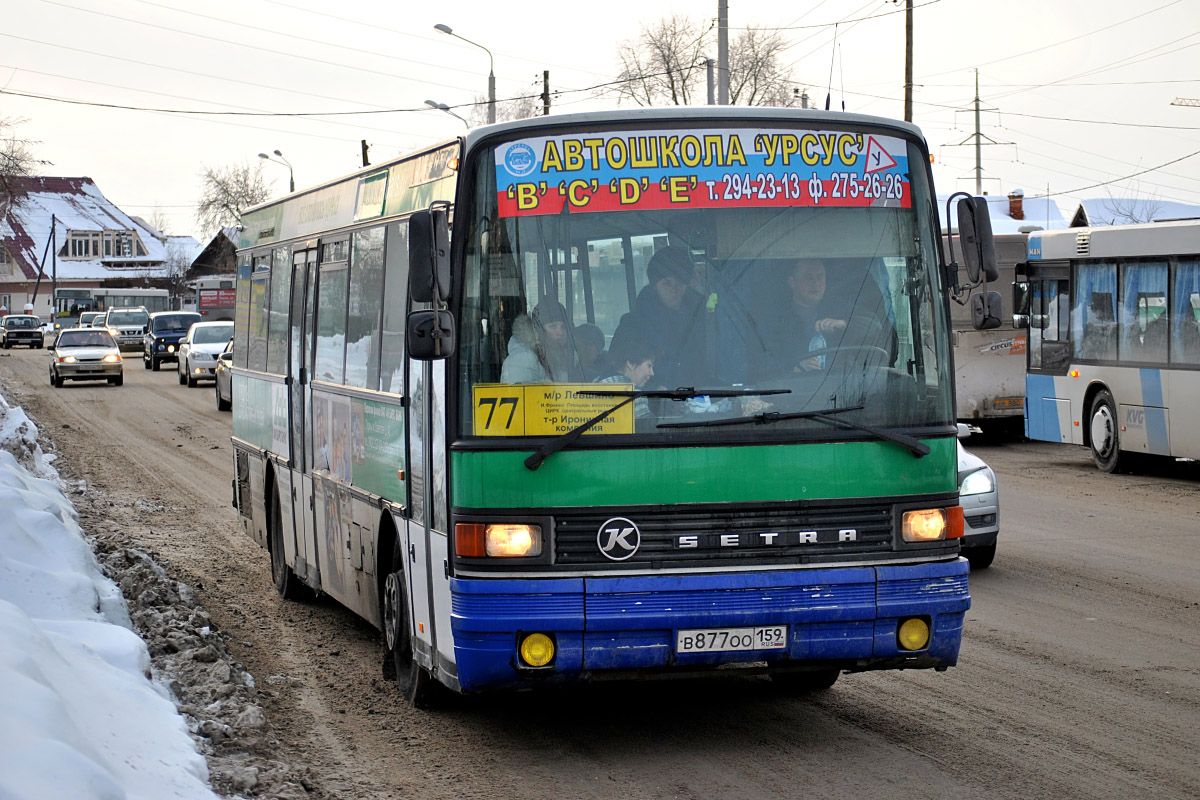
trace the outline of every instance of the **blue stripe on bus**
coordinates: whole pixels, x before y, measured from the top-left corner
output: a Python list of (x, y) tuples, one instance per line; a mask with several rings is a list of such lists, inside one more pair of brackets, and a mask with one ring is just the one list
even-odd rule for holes
[(1145, 412), (1147, 442), (1150, 453), (1166, 455), (1171, 453), (1167, 426), (1166, 405), (1162, 385), (1162, 369), (1144, 368), (1139, 370), (1143, 405)]
[[(572, 681), (593, 670), (625, 670), (711, 665), (716, 663), (821, 659), (856, 660), (864, 667), (913, 657), (913, 666), (952, 666), (957, 662), (964, 613), (970, 606), (966, 561), (961, 560), (897, 567), (838, 568), (779, 572), (521, 580), (452, 579), (452, 627), (459, 680), (464, 691), (520, 686), (545, 681)], [(680, 630), (787, 625), (787, 649), (715, 653), (676, 653), (675, 633)], [(538, 631), (553, 635), (558, 648), (552, 670), (526, 672), (517, 668), (519, 634)], [(933, 632), (929, 647), (917, 653), (900, 652), (895, 638), (899, 617), (929, 616)]]
[(1025, 431), (1027, 438), (1044, 441), (1061, 442), (1062, 438), (1056, 403), (1047, 403), (1046, 399), (1056, 397), (1053, 376), (1034, 374), (1026, 374)]

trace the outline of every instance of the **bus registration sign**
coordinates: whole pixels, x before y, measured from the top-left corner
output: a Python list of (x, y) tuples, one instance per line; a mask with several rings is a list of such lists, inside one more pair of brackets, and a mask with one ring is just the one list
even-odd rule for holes
[(777, 626), (683, 630), (677, 632), (676, 652), (684, 653), (730, 652), (756, 650), (772, 650), (785, 649), (787, 645), (787, 626)]
[[(565, 384), (476, 384), (473, 388), (473, 412), (474, 434), (478, 436), (553, 436), (563, 434), (587, 422), (615, 404), (614, 398), (581, 396), (585, 392), (597, 391), (597, 385), (591, 383)], [(634, 432), (634, 419), (632, 403), (613, 412), (587, 431), (584, 435), (629, 434)]]

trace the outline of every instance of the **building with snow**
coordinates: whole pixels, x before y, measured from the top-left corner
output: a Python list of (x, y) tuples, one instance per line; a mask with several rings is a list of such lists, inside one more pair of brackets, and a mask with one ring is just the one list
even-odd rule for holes
[[(44, 318), (69, 313), (71, 290), (110, 287), (169, 288), (173, 280), (179, 280), (202, 248), (192, 236), (167, 236), (139, 218), (127, 214), (105, 198), (91, 178), (43, 177), (8, 178), (8, 192), (0, 195), (0, 304), (8, 311), (19, 311), (33, 303), (33, 312)], [(54, 303), (55, 289), (65, 290)]]

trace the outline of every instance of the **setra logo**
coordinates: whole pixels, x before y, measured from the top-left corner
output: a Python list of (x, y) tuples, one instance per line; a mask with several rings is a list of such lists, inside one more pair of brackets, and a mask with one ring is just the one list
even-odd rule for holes
[(506, 152), (504, 158), (505, 164), (509, 172), (515, 176), (524, 176), (531, 172), (535, 169), (537, 162), (536, 154), (530, 146), (523, 143), (517, 143), (510, 146)]
[(640, 546), (640, 532), (635, 523), (628, 519), (619, 517), (610, 519), (600, 526), (597, 536), (597, 544), (603, 555), (611, 560), (618, 561), (626, 560), (634, 555)]

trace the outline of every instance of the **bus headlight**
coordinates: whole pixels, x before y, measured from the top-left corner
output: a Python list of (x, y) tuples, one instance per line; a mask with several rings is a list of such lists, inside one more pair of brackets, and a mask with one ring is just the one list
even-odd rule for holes
[(506, 523), (502, 524), (460, 523), (455, 525), (455, 551), (458, 556), (474, 558), (491, 557), (535, 557), (542, 554), (542, 534), (540, 525)]
[(927, 620), (919, 617), (905, 619), (897, 628), (897, 643), (901, 649), (909, 651), (921, 650), (927, 647), (930, 640), (930, 628)]
[(902, 518), (902, 537), (904, 542), (922, 542), (961, 538), (963, 534), (963, 511), (961, 505), (950, 508), (918, 510), (905, 512)]

